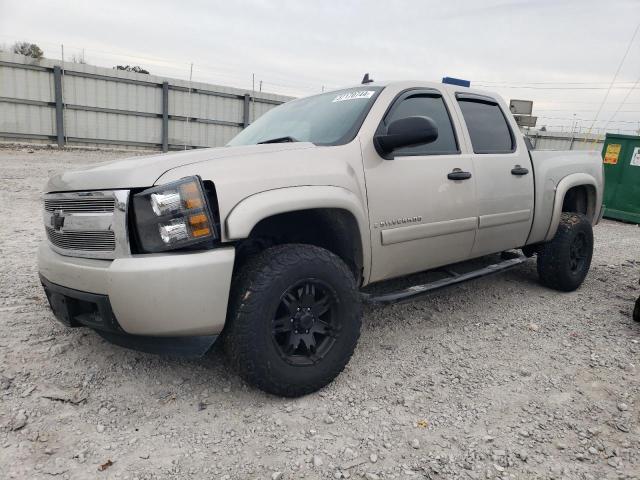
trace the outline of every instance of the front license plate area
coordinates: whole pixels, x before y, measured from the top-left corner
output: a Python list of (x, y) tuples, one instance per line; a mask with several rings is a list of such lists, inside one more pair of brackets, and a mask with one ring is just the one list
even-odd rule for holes
[(78, 326), (78, 325), (74, 323), (71, 316), (69, 307), (67, 299), (64, 295), (48, 291), (50, 290), (45, 289), (46, 294), (51, 308), (57, 320), (69, 327)]

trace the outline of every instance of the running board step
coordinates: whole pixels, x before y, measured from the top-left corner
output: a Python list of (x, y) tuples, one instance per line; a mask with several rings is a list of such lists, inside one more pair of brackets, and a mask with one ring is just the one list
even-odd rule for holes
[(363, 300), (367, 303), (384, 305), (398, 302), (452, 285), (485, 276), (505, 271), (526, 262), (529, 259), (523, 255), (518, 255), (517, 257), (504, 260), (498, 263), (489, 265), (485, 267), (465, 273), (459, 274), (448, 269), (443, 270), (451, 276), (446, 278), (420, 285), (416, 285), (397, 291), (376, 295), (365, 293), (361, 293)]

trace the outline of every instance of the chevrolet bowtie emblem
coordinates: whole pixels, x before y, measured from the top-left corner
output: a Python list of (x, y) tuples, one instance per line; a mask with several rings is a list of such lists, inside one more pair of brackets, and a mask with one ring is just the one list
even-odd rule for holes
[(54, 230), (60, 230), (63, 228), (65, 219), (61, 210), (57, 210), (53, 212), (53, 213), (50, 220), (51, 226)]

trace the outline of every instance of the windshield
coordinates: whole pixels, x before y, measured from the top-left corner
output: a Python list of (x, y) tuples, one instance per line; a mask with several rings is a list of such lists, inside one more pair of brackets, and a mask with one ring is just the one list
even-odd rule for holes
[(261, 143), (284, 142), (311, 142), (317, 145), (339, 145), (351, 141), (355, 136), (370, 108), (382, 87), (371, 87), (365, 86), (330, 92), (291, 101), (272, 109), (242, 131), (227, 144), (231, 146), (250, 145)]

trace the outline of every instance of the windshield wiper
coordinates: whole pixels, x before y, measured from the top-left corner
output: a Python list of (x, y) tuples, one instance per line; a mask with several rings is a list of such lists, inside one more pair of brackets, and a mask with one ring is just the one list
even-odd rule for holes
[(261, 141), (256, 144), (282, 143), (295, 142), (296, 142), (300, 141), (290, 136), (282, 136), (284, 137), (279, 137), (272, 139)]

